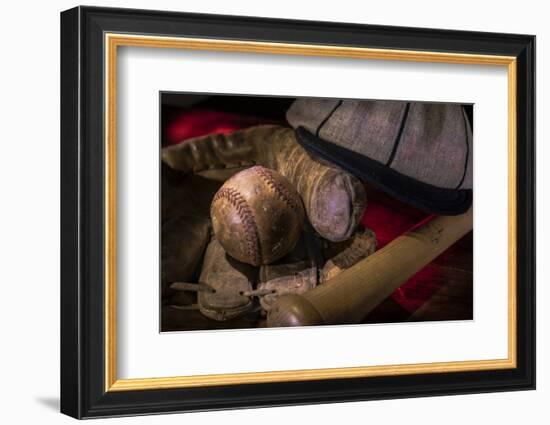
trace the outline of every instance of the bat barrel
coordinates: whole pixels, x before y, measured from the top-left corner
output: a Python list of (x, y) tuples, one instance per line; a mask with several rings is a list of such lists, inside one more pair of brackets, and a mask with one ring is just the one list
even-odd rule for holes
[(472, 230), (472, 209), (466, 213), (456, 216), (437, 216), (419, 225), (397, 238), (380, 250), (316, 288), (301, 295), (288, 295), (280, 297), (274, 304), (268, 315), (267, 321), (268, 327), (298, 326), (306, 326), (324, 324), (343, 324), (358, 323), (371, 311), (394, 291), (411, 277), (466, 234)]

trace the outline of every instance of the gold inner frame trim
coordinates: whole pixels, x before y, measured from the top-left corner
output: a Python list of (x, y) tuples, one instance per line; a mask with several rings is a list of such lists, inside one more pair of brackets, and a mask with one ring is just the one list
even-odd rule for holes
[[(465, 371), (477, 371), (515, 368), (517, 364), (516, 342), (517, 336), (516, 263), (517, 259), (516, 164), (517, 140), (516, 117), (516, 57), (505, 56), (348, 47), (317, 45), (169, 37), (107, 33), (104, 40), (105, 52), (105, 132), (105, 283), (105, 391), (127, 391), (246, 384), (401, 375), (424, 373), (441, 373)], [(508, 282), (508, 357), (504, 359), (463, 361), (334, 368), (186, 376), (118, 379), (116, 368), (117, 357), (116, 320), (116, 207), (116, 148), (117, 50), (119, 46), (239, 52), (292, 55), (334, 57), (394, 61), (503, 66), (507, 68), (508, 76)]]

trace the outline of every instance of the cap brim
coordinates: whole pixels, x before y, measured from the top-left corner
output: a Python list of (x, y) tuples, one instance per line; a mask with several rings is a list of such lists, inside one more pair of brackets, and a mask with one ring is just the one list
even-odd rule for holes
[(450, 189), (433, 186), (402, 174), (379, 162), (340, 146), (326, 141), (312, 134), (301, 126), (296, 131), (298, 141), (305, 149), (313, 154), (338, 166), (370, 184), (376, 188), (414, 207), (430, 213), (441, 215), (458, 215), (466, 212), (472, 206), (472, 189)]

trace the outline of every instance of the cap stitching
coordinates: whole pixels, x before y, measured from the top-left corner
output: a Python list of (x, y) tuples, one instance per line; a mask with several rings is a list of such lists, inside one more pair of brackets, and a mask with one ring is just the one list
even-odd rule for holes
[(391, 151), (390, 156), (386, 164), (386, 166), (390, 166), (395, 158), (397, 151), (399, 145), (404, 131), (405, 124), (407, 120), (410, 107), (411, 103), (407, 102), (403, 115), (399, 129)]
[(462, 185), (463, 184), (467, 174), (470, 151), (469, 135), (468, 128), (467, 118), (465, 115), (464, 109), (462, 109), (463, 113), (463, 118), (466, 136), (466, 155), (464, 167), (464, 171), (461, 179), (457, 186), (456, 185), (455, 189), (459, 189)]
[(329, 113), (321, 122), (317, 128), (316, 132), (316, 136), (319, 137), (319, 134), (321, 129), (325, 124), (332, 116), (337, 109), (342, 105), (343, 101), (344, 100), (339, 100), (337, 103)]

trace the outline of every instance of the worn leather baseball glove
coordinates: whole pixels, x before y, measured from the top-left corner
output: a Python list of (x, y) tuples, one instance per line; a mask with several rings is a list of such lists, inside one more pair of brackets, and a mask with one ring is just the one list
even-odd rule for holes
[[(319, 284), (326, 261), (321, 252), (332, 241), (349, 241), (354, 234), (366, 205), (366, 199), (362, 183), (350, 174), (312, 157), (296, 142), (294, 130), (284, 127), (263, 125), (226, 135), (212, 135), (188, 140), (178, 145), (163, 149), (161, 181), (162, 210), (161, 271), (163, 305), (177, 306), (182, 309), (197, 309), (206, 317), (219, 321), (225, 321), (244, 315), (248, 317), (255, 312), (267, 311), (278, 296), (285, 293), (306, 291)], [(211, 240), (212, 230), (210, 207), (214, 195), (229, 177), (256, 164), (277, 170), (291, 182), (303, 200), (308, 220), (312, 226), (290, 254), (275, 263), (252, 269), (233, 259), (229, 259), (215, 238)], [(230, 281), (238, 284), (226, 285)]]
[(197, 304), (175, 306), (183, 309), (196, 308), (205, 316), (211, 319), (219, 321), (226, 321), (249, 312), (253, 307), (253, 301), (249, 294), (252, 290), (257, 276), (257, 268), (244, 263), (241, 263), (227, 255), (216, 238), (212, 237), (204, 256), (203, 264), (198, 284), (183, 282), (176, 282), (171, 285), (171, 289), (197, 293)]
[(321, 239), (309, 231), (304, 231), (296, 247), (287, 255), (276, 263), (255, 267), (229, 257), (214, 236), (208, 245), (198, 283), (174, 282), (170, 289), (187, 294), (197, 293), (196, 299), (179, 304), (174, 301), (172, 307), (183, 310), (199, 310), (204, 316), (217, 321), (227, 321), (243, 315), (266, 313), (280, 296), (293, 293), (300, 294), (312, 289), (338, 274), (374, 252), (376, 245), (376, 239), (372, 230), (360, 227), (347, 242), (335, 243)]
[(328, 163), (313, 157), (303, 149), (297, 141), (294, 129), (272, 125), (262, 125), (225, 135), (215, 134), (188, 140), (183, 143), (163, 149), (162, 154), (163, 162), (184, 175), (198, 174), (220, 170), (238, 170), (258, 164), (277, 171), (289, 180), (299, 193), (303, 201), (308, 219), (316, 231), (324, 238), (334, 242), (346, 240), (351, 236), (359, 223), (366, 206), (366, 197), (363, 184), (352, 175)]

